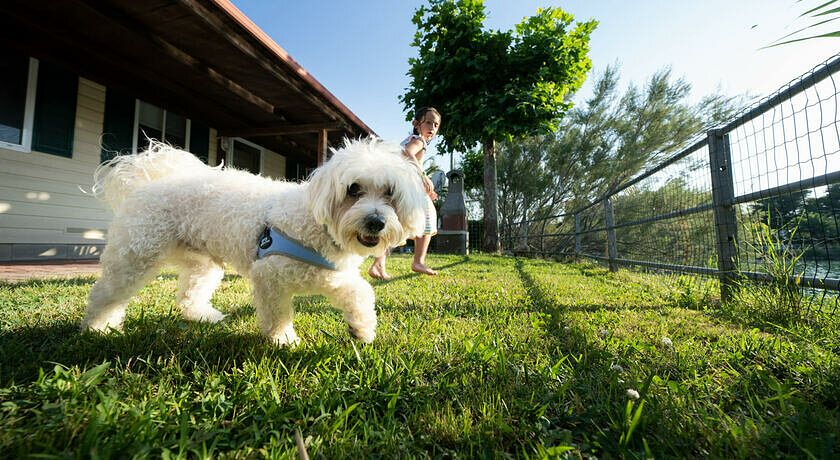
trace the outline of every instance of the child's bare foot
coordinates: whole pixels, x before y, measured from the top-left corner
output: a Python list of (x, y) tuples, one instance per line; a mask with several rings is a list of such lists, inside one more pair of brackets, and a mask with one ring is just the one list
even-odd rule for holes
[(391, 276), (386, 273), (383, 268), (374, 265), (369, 268), (368, 274), (375, 279), (386, 280), (386, 281), (391, 279)]
[(413, 262), (411, 269), (415, 272), (428, 275), (437, 275), (437, 272), (434, 270), (421, 263), (419, 263), (415, 262), (414, 264)]

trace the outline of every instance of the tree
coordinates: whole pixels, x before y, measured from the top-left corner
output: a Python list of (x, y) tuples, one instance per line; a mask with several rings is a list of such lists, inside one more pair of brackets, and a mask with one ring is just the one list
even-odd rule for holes
[(524, 246), (528, 245), (527, 237), (532, 225), (527, 224), (527, 220), (548, 216), (555, 207), (556, 187), (560, 186), (556, 180), (556, 175), (546, 160), (550, 146), (549, 139), (544, 136), (537, 136), (512, 142), (504, 142), (500, 144), (498, 165), (500, 220), (503, 224), (502, 236), (512, 237), (514, 224), (518, 223), (518, 228), (522, 230), (521, 237), (517, 242)]
[[(702, 244), (710, 235), (714, 234), (714, 221), (701, 214), (673, 219), (666, 219), (645, 225), (636, 225), (623, 227), (617, 231), (617, 237), (623, 249), (620, 257), (638, 260), (654, 261), (682, 265), (705, 266), (715, 257), (714, 246)], [(692, 187), (685, 177), (677, 176), (670, 178), (663, 184), (651, 187), (637, 186), (631, 187), (613, 198), (616, 222), (628, 222), (658, 214), (663, 214), (686, 209), (706, 203), (710, 200), (710, 192), (702, 188)]]
[(590, 35), (598, 23), (591, 21), (576, 24), (572, 29), (573, 17), (559, 8), (540, 9), (534, 16), (526, 18), (511, 31), (488, 31), (483, 28), (485, 14), (482, 0), (430, 0), (430, 4), (417, 9), (412, 21), (418, 28), (413, 44), (418, 49), (419, 57), (410, 59), (411, 85), (400, 99), (409, 113), (418, 106), (435, 105), (446, 119), (440, 131), (443, 151), (469, 151), (480, 142), (483, 150), (484, 216), (485, 226), (483, 248), (490, 252), (499, 252), (497, 178), (496, 171), (497, 141), (555, 131), (561, 118), (571, 106), (570, 97), (582, 85), (592, 64), (588, 56)]
[(674, 79), (669, 68), (663, 68), (650, 77), (641, 89), (632, 83), (623, 94), (618, 95), (619, 73), (615, 66), (609, 66), (596, 80), (592, 96), (580, 107), (573, 109), (563, 121), (557, 135), (557, 152), (553, 157), (556, 171), (563, 176), (562, 181), (572, 185), (565, 200), (567, 209), (571, 210), (600, 197), (638, 174), (642, 169), (675, 153), (705, 129), (728, 119), (744, 105), (744, 96), (728, 97), (716, 94), (702, 98), (699, 103), (692, 105), (687, 102), (692, 86), (682, 79)]
[(817, 211), (830, 213), (834, 215), (840, 212), (840, 183), (836, 183), (828, 186), (825, 194), (819, 197), (816, 197), (810, 201), (809, 206), (815, 207)]
[(777, 196), (760, 200), (752, 205), (753, 210), (759, 217), (761, 222), (766, 222), (773, 229), (778, 230), (788, 227), (803, 213), (810, 190), (800, 190)]
[[(706, 96), (694, 105), (689, 103), (690, 86), (682, 80), (673, 78), (667, 68), (658, 71), (641, 88), (631, 84), (623, 94), (619, 92), (619, 74), (616, 66), (610, 66), (595, 79), (592, 97), (568, 112), (556, 134), (500, 143), (499, 163), (500, 221), (505, 223), (503, 237), (517, 236), (516, 242), (523, 246), (529, 235), (544, 233), (546, 228), (553, 227), (555, 234), (572, 232), (573, 219), (555, 219), (524, 225), (527, 220), (570, 212), (588, 204), (664, 158), (674, 154), (710, 125), (715, 125), (729, 118), (744, 105), (744, 97)], [(465, 188), (480, 183), (480, 157), (468, 152), (462, 163), (465, 173)], [(690, 185), (692, 177), (708, 177), (707, 165), (703, 163), (687, 165), (684, 161), (675, 173), (684, 174), (683, 180)], [(596, 208), (581, 216), (584, 226), (596, 225), (591, 219), (603, 219), (603, 211)], [(553, 239), (560, 245), (569, 244), (560, 237)]]

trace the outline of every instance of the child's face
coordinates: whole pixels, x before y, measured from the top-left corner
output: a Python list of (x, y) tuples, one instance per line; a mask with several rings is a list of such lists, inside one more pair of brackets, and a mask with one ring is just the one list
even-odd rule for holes
[(440, 126), (440, 116), (433, 112), (426, 112), (424, 115), (422, 120), (415, 120), (413, 123), (419, 134), (421, 136), (428, 142), (436, 135)]

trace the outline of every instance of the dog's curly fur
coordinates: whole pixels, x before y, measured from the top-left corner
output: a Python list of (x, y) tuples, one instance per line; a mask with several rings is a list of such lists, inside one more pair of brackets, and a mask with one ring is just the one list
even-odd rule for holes
[[(143, 154), (120, 156), (100, 167), (95, 174), (94, 193), (108, 201), (115, 213), (101, 259), (102, 275), (90, 293), (82, 329), (101, 331), (121, 329), (128, 300), (168, 261), (180, 268), (178, 298), (185, 319), (216, 322), (225, 317), (209, 303), (223, 276), (223, 262), (251, 281), (254, 301), (262, 333), (277, 344), (295, 344), (299, 341), (292, 324), (293, 311), (291, 300), (293, 294), (323, 294), (342, 312), (352, 334), (363, 342), (371, 342), (375, 337), (376, 319), (373, 288), (360, 276), (359, 267), (366, 255), (382, 255), (387, 248), (405, 243), (405, 239), (422, 233), (425, 199), (418, 172), (402, 157), (399, 146), (372, 139), (345, 142), (324, 165), (315, 170), (309, 182), (293, 183), (273, 180), (233, 169), (208, 167), (191, 154), (156, 142)], [(276, 254), (256, 259), (258, 237), (267, 225), (314, 249), (338, 268), (334, 271)]]

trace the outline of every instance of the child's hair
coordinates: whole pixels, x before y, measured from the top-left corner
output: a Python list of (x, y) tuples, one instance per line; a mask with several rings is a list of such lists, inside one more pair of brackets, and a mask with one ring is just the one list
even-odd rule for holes
[[(436, 108), (432, 107), (423, 107), (416, 110), (413, 120), (421, 122), (423, 121), (427, 113), (431, 112), (432, 113), (437, 114), (439, 118), (442, 118), (441, 114)], [(416, 127), (413, 127), (413, 134), (419, 134)]]

